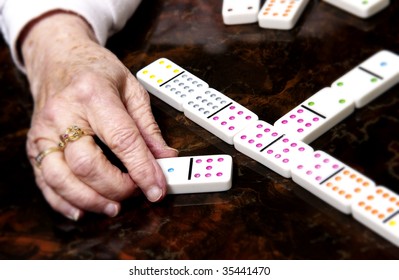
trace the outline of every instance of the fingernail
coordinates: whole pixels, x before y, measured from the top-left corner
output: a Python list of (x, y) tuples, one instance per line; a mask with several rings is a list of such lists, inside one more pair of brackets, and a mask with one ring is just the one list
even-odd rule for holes
[(162, 197), (163, 193), (162, 189), (157, 186), (152, 186), (146, 193), (147, 199), (152, 202), (156, 202)]
[(179, 150), (176, 149), (168, 146), (166, 146), (166, 149), (176, 152), (178, 155), (179, 151)]
[(70, 220), (77, 221), (79, 220), (80, 216), (80, 211), (77, 209), (71, 209), (70, 213), (66, 217), (70, 219)]
[(115, 217), (119, 212), (119, 208), (116, 204), (112, 203), (111, 203), (107, 204), (107, 205), (104, 210), (104, 214), (105, 214), (110, 217)]

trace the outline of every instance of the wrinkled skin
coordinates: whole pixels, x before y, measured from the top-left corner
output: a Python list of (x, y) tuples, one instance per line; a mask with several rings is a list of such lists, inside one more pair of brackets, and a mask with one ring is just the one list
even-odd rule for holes
[[(152, 202), (157, 202), (165, 196), (166, 191), (165, 178), (154, 158), (170, 157), (177, 156), (177, 151), (167, 146), (151, 111), (148, 94), (129, 71), (114, 54), (98, 44), (90, 27), (84, 20), (75, 15), (64, 13), (54, 13), (31, 24), (21, 44), (21, 51), (34, 102), (34, 111), (27, 141), (27, 153), (34, 169), (37, 184), (51, 207), (72, 220), (78, 220), (87, 211), (106, 214), (111, 217), (116, 216), (120, 210), (120, 202), (140, 190)], [(34, 158), (41, 152), (58, 144), (60, 135), (71, 125), (76, 125), (85, 131), (86, 135), (75, 141), (68, 143), (63, 151), (56, 151), (45, 156), (40, 167), (36, 166)], [(95, 134), (120, 160), (128, 171), (123, 172), (109, 161), (93, 138)]]

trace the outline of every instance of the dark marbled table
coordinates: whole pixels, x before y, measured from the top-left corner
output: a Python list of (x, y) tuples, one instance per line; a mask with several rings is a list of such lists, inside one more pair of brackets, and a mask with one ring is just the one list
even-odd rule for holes
[[(349, 215), (342, 214), (288, 179), (282, 177), (237, 151), (156, 98), (152, 98), (153, 111), (168, 143), (179, 150), (181, 156), (223, 153), (232, 154), (234, 161), (233, 189), (223, 193), (168, 196), (162, 203), (150, 204), (142, 197), (129, 199), (124, 202), (121, 214), (113, 219), (89, 213), (79, 222), (69, 221), (50, 209), (35, 184), (31, 168), (25, 153), (25, 141), (32, 111), (32, 103), (26, 78), (14, 67), (5, 43), (0, 40), (0, 209), (0, 259), (399, 259), (399, 249), (356, 221)], [(294, 29), (288, 31), (260, 29), (257, 24), (224, 26), (221, 16), (222, 1), (206, 0), (145, 0), (125, 29), (110, 39), (108, 47), (115, 52), (133, 73), (160, 57), (167, 57), (259, 115), (260, 119), (272, 123), (292, 108), (379, 50), (386, 49), (399, 53), (399, 1), (392, 1), (389, 7), (372, 18), (360, 19), (320, 1), (312, 0)], [(399, 193), (399, 86), (395, 86), (365, 107), (360, 109), (311, 144), (314, 148), (323, 150), (368, 176), (379, 184)]]

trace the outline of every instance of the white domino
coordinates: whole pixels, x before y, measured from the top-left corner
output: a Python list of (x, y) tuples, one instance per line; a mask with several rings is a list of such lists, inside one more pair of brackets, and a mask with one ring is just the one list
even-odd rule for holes
[(259, 12), (258, 17), (259, 26), (263, 28), (278, 29), (282, 29), (287, 30), (293, 28), (300, 17), (302, 13), (308, 4), (309, 0), (266, 0)]
[(258, 116), (249, 110), (215, 89), (208, 88), (201, 91), (199, 91), (183, 104), (183, 109), (185, 116), (229, 144), (233, 144), (233, 137), (240, 131), (258, 119)]
[(305, 156), (295, 163), (291, 171), (293, 181), (340, 211), (346, 214), (351, 213), (351, 206), (354, 200), (363, 193), (375, 187), (375, 183), (365, 176), (344, 164), (338, 160), (323, 151), (315, 151), (309, 156)]
[(361, 108), (379, 96), (393, 86), (399, 82), (399, 56), (387, 50), (382, 50), (373, 55), (362, 63), (332, 83), (332, 88), (341, 92), (349, 98), (353, 98), (355, 101), (356, 108)]
[(200, 193), (225, 191), (231, 188), (232, 182), (232, 157), (228, 155), (219, 155), (192, 156), (156, 159), (166, 177), (168, 190), (168, 194)]
[(355, 105), (351, 97), (344, 93), (330, 88), (324, 88), (309, 98), (279, 119), (273, 124), (279, 129), (289, 134), (306, 143), (310, 143), (317, 138), (347, 117), (355, 110)]
[(307, 153), (312, 153), (313, 149), (306, 144), (291, 137), (286, 135), (271, 125), (263, 121), (257, 121), (249, 126), (234, 137), (234, 146), (237, 150), (269, 168), (280, 175), (287, 178), (291, 177), (291, 168), (295, 158), (304, 156)]
[(259, 10), (260, 4), (260, 0), (223, 0), (222, 12), (223, 22), (227, 25), (244, 24), (257, 22), (257, 17)]
[(355, 219), (382, 236), (397, 246), (399, 246), (399, 195), (382, 186), (379, 186), (363, 194), (356, 202), (352, 204), (352, 214)]
[(367, 18), (377, 13), (388, 6), (390, 2), (389, 0), (322, 0), (345, 11), (361, 18)]
[(198, 89), (207, 88), (208, 84), (171, 61), (165, 58), (160, 58), (137, 72), (137, 78), (144, 87), (148, 91), (174, 108), (180, 111), (183, 111), (183, 102)]

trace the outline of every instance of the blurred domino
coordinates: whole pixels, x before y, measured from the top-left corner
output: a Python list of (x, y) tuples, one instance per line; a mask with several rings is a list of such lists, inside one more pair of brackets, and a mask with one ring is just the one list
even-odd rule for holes
[(263, 121), (257, 121), (249, 126), (234, 137), (234, 147), (239, 151), (269, 168), (282, 176), (287, 178), (291, 177), (291, 173), (292, 163), (295, 158), (301, 157), (305, 154), (314, 152), (312, 148), (301, 141), (295, 140), (281, 132), (271, 125)]
[(200, 156), (167, 158), (157, 159), (157, 161), (164, 173), (166, 178), (168, 189), (168, 194), (198, 193), (211, 192), (225, 191), (231, 188), (232, 182), (232, 157), (228, 155), (211, 155), (207, 156)]
[(263, 28), (281, 29), (285, 29), (285, 30), (293, 28), (310, 0), (266, 0), (266, 1), (260, 10), (258, 17), (259, 26)]
[(324, 88), (316, 93), (301, 104), (286, 114), (275, 122), (274, 126), (287, 133), (306, 143), (310, 143), (317, 138), (347, 117), (355, 110), (354, 102), (345, 94), (331, 88)]
[(397, 83), (399, 82), (399, 56), (387, 50), (383, 50), (378, 52), (350, 71), (343, 76), (332, 83), (332, 88), (340, 91), (348, 97), (354, 98), (356, 108), (361, 108), (379, 96)]
[(197, 90), (203, 88), (207, 88), (208, 84), (166, 58), (160, 58), (137, 72), (137, 78), (141, 83), (145, 89), (154, 95), (179, 111), (183, 111), (182, 105), (186, 98), (192, 94)]
[(215, 89), (209, 88), (196, 92), (196, 95), (192, 96), (183, 105), (183, 109), (185, 116), (229, 144), (233, 144), (233, 137), (241, 130), (258, 119), (257, 115)]
[(260, 0), (223, 0), (222, 15), (224, 24), (229, 25), (240, 24), (253, 23), (257, 21), (257, 17), (259, 10), (260, 4)]
[(308, 156), (302, 157), (299, 161), (295, 162), (294, 166), (291, 171), (293, 181), (345, 214), (351, 213), (351, 205), (355, 199), (365, 192), (375, 187), (375, 183), (373, 181), (334, 158), (323, 151), (316, 151)]
[(399, 195), (382, 186), (379, 186), (362, 195), (362, 197), (352, 204), (352, 214), (355, 219), (393, 243), (397, 246), (399, 246)]
[(362, 18), (366, 18), (370, 17), (388, 6), (390, 2), (389, 0), (322, 0), (345, 11)]

